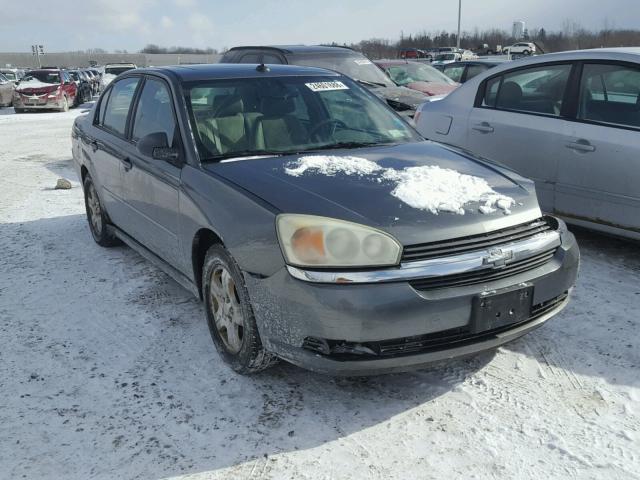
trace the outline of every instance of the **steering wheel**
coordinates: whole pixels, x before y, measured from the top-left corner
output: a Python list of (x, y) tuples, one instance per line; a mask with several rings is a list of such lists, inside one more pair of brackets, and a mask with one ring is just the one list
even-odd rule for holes
[(325, 119), (314, 126), (311, 130), (309, 134), (310, 137), (314, 137), (319, 130), (324, 127), (328, 125), (333, 125), (330, 131), (330, 136), (333, 136), (338, 126), (346, 129), (350, 128), (341, 120), (337, 119)]

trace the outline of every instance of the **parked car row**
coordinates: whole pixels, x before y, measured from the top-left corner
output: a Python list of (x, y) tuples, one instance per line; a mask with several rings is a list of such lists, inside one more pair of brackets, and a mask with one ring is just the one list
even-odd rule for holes
[(25, 71), (17, 69), (0, 69), (0, 83), (0, 106), (13, 106), (17, 114), (33, 110), (53, 109), (63, 111), (89, 101), (96, 95), (100, 93), (109, 82), (119, 74), (137, 67), (132, 64), (110, 64), (105, 66), (104, 72), (97, 68), (86, 68), (70, 69), (54, 67), (47, 67)]

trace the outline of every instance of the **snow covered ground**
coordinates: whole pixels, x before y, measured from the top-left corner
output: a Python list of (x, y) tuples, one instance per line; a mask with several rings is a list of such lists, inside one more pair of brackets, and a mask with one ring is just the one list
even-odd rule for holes
[[(640, 261), (638, 246), (579, 231), (583, 259), (579, 281), (569, 308), (546, 326), (496, 352), (436, 366), (419, 372), (361, 379), (332, 379), (283, 364), (254, 377), (238, 377), (222, 364), (213, 349), (200, 304), (183, 289), (128, 248), (102, 249), (92, 241), (85, 219), (81, 189), (70, 166), (70, 126), (82, 108), (65, 113), (12, 114), (12, 109), (0, 109), (0, 479), (211, 479), (234, 478), (317, 479), (539, 479), (640, 479)], [(61, 175), (73, 180), (72, 190), (52, 190)]]

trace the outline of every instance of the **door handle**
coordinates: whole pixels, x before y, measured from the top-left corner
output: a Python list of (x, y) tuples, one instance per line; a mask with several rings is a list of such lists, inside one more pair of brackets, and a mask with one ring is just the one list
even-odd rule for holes
[(89, 143), (93, 152), (95, 153), (98, 149), (98, 142), (94, 140), (93, 140), (89, 142)]
[(475, 130), (481, 133), (493, 133), (494, 129), (490, 124), (486, 122), (481, 122), (483, 123), (476, 124), (472, 127), (474, 131)]
[(566, 147), (581, 153), (594, 152), (597, 148), (591, 144), (587, 140), (581, 139), (574, 142), (570, 142), (566, 144)]
[(133, 164), (130, 158), (126, 157), (124, 158), (122, 158), (121, 161), (124, 167), (125, 171), (128, 171), (132, 169), (133, 165)]

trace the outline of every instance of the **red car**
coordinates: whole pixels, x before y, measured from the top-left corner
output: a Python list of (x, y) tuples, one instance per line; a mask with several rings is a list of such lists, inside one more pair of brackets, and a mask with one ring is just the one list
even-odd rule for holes
[(60, 111), (68, 111), (70, 107), (76, 106), (78, 102), (76, 85), (65, 70), (57, 69), (40, 69), (30, 71), (22, 78), (16, 87), (14, 95), (14, 108), (16, 113), (20, 113), (31, 110), (54, 109)]
[(439, 96), (446, 95), (459, 86), (459, 83), (452, 80), (441, 72), (426, 64), (418, 62), (414, 62), (400, 59), (401, 60), (376, 60), (374, 63), (385, 72), (396, 85), (405, 87), (419, 91), (429, 96)]

